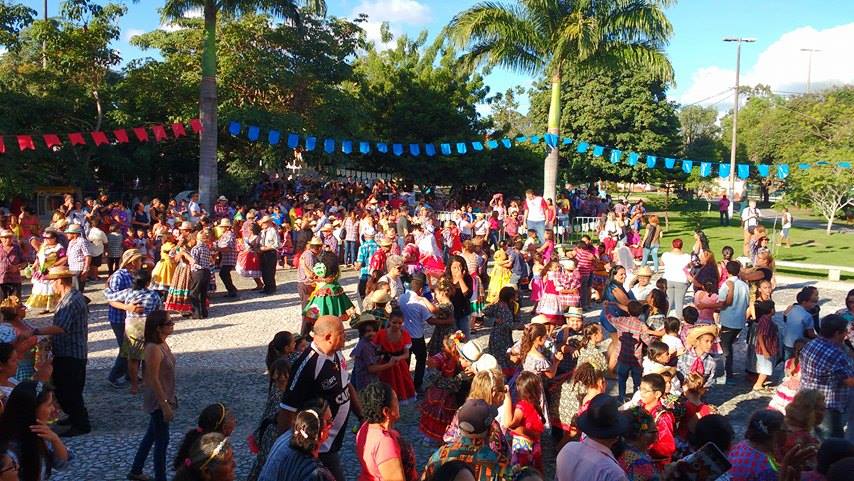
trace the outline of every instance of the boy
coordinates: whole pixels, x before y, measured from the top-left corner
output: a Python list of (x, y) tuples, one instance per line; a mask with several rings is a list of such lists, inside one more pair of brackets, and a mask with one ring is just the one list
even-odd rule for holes
[(655, 421), (658, 433), (658, 439), (649, 446), (649, 454), (659, 467), (661, 469), (670, 462), (676, 448), (674, 434), (675, 416), (662, 405), (661, 400), (666, 391), (666, 382), (660, 374), (648, 374), (642, 378), (640, 388), (640, 405), (649, 412)]
[(537, 231), (534, 229), (528, 229), (527, 233), (527, 237), (524, 242), (523, 248), (526, 252), (532, 244), (535, 248), (539, 247), (541, 243), (537, 236)]
[(704, 377), (704, 387), (710, 387), (715, 376), (715, 362), (710, 353), (714, 341), (718, 334), (718, 329), (717, 325), (700, 325), (692, 328), (688, 333), (687, 340), (687, 349), (679, 358), (677, 365), (680, 377), (684, 380), (692, 372), (699, 374)]
[[(620, 401), (624, 401), (626, 397), (626, 383), (630, 374), (632, 378), (634, 390), (637, 390), (641, 382), (643, 355), (643, 345), (652, 341), (650, 335), (660, 336), (663, 332), (650, 330), (638, 316), (642, 313), (643, 309), (641, 302), (631, 300), (627, 306), (629, 317), (613, 317), (610, 313), (606, 315), (608, 320), (616, 329), (620, 344), (617, 362), (618, 389)], [(603, 305), (603, 310), (607, 308)]]

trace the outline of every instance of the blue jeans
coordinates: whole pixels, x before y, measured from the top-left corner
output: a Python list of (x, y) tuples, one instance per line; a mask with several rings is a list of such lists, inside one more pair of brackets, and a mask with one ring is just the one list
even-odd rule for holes
[[(111, 382), (119, 381), (123, 377), (127, 378), (128, 372), (128, 363), (127, 358), (118, 353), (113, 366), (108, 376), (108, 380)], [(123, 343), (124, 338), (125, 324), (123, 323), (118, 324), (110, 323), (112, 329), (119, 348), (120, 350)]]
[(469, 339), (470, 337), (470, 316), (468, 315), (455, 319), (456, 329), (462, 331), (466, 338)]
[(657, 272), (659, 267), (659, 259), (658, 254), (659, 246), (653, 246), (649, 248), (645, 247), (643, 249), (643, 254), (642, 258), (641, 265), (642, 266), (646, 265), (648, 257), (650, 254), (653, 261), (653, 272)]
[(169, 425), (164, 419), (162, 410), (158, 409), (150, 414), (150, 421), (146, 433), (141, 441), (135, 456), (131, 470), (132, 474), (141, 474), (152, 445), (154, 446), (154, 477), (155, 481), (166, 481), (166, 454), (169, 441)]
[(349, 265), (355, 263), (357, 259), (357, 245), (356, 241), (345, 241), (345, 264)]
[(538, 221), (526, 220), (527, 229), (534, 229), (537, 233), (537, 237), (541, 243), (544, 239), (545, 225), (545, 220)]
[(631, 366), (618, 362), (616, 372), (617, 370), (618, 382), (618, 390), (620, 402), (624, 402), (626, 398), (626, 388), (629, 375), (631, 375), (633, 382), (633, 392), (638, 390), (640, 386), (642, 371), (640, 366)]

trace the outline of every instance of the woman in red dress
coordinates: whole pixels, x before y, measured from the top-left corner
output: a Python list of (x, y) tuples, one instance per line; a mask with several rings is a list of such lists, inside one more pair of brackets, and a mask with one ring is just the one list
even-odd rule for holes
[(412, 342), (408, 333), (402, 329), (403, 315), (399, 309), (395, 309), (390, 313), (388, 327), (380, 330), (377, 334), (374, 342), (379, 346), (382, 356), (389, 356), (389, 362), (395, 363), (393, 367), (378, 373), (379, 379), (392, 387), (401, 402), (415, 398), (415, 391), (413, 379), (409, 371), (409, 352)]

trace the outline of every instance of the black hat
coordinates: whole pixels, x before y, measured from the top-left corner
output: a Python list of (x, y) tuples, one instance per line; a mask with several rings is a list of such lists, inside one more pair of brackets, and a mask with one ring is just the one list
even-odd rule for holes
[(497, 417), (498, 413), (496, 408), (479, 399), (471, 399), (466, 401), (458, 411), (458, 415), (459, 427), (464, 435), (473, 436), (479, 436), (488, 433), (491, 427), (493, 420)]
[(619, 404), (616, 398), (603, 394), (599, 394), (591, 400), (588, 408), (578, 419), (577, 423), (581, 431), (593, 438), (615, 438), (621, 435), (627, 431), (629, 427), (629, 419), (625, 416), (621, 415), (618, 409)]

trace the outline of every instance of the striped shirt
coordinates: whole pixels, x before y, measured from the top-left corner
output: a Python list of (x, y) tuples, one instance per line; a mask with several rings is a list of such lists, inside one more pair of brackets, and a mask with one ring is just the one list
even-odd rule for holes
[[(107, 286), (103, 292), (107, 301), (115, 301), (119, 300), (117, 296), (123, 290), (131, 288), (133, 284), (133, 279), (131, 274), (126, 268), (121, 268), (114, 272), (107, 280)], [(108, 305), (108, 319), (111, 324), (124, 324), (126, 317), (126, 311)]]
[(193, 263), (191, 269), (192, 271), (196, 271), (204, 269), (210, 269), (212, 266), (212, 260), (209, 248), (204, 243), (199, 243), (191, 249), (190, 253), (193, 259)]
[(575, 248), (575, 255), (576, 267), (582, 276), (593, 272), (593, 270), (595, 255), (588, 249)]
[(233, 232), (229, 230), (224, 232), (217, 242), (217, 247), (220, 254), (220, 266), (235, 266), (237, 259), (237, 252), (235, 246), (235, 236)]
[(71, 289), (59, 302), (53, 317), (53, 325), (60, 327), (64, 330), (64, 334), (54, 335), (52, 339), (52, 349), (55, 357), (69, 357), (86, 361), (87, 358), (88, 324), (88, 309), (84, 296), (75, 289)]
[(372, 239), (370, 239), (360, 245), (357, 261), (360, 265), (360, 276), (366, 276), (370, 275), (370, 259), (379, 247), (377, 243)]
[(78, 236), (76, 239), (69, 241), (66, 253), (68, 261), (69, 270), (73, 272), (81, 272), (84, 270), (86, 257), (90, 256), (86, 240), (82, 237)]

